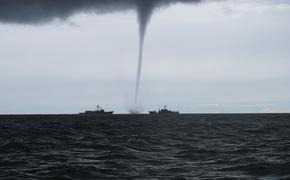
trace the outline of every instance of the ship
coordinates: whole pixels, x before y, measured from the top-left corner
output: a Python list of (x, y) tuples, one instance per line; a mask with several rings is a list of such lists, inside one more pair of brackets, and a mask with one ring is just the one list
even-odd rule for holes
[(79, 113), (81, 115), (107, 115), (112, 114), (115, 112), (113, 111), (106, 111), (101, 107), (98, 105), (96, 110), (92, 110)]
[(166, 114), (164, 115), (169, 114), (179, 114), (179, 111), (172, 111), (167, 109), (167, 105), (166, 107), (165, 105), (163, 109), (160, 109), (156, 111), (149, 111), (149, 114)]

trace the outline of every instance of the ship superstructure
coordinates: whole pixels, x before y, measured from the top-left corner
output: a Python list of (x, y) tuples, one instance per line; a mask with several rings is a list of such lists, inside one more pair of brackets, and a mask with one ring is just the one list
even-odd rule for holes
[(167, 109), (167, 105), (166, 107), (165, 105), (163, 109), (159, 109), (155, 111), (149, 111), (149, 114), (179, 114), (179, 112), (177, 111), (172, 111)]

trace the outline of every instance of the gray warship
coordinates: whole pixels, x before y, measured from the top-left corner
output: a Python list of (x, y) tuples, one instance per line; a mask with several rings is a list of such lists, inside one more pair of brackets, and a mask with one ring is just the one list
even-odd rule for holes
[(79, 113), (81, 115), (109, 115), (114, 113), (114, 111), (106, 111), (101, 107), (98, 105), (96, 110), (92, 110)]
[(166, 107), (165, 105), (163, 109), (159, 109), (154, 111), (149, 111), (149, 114), (165, 114), (163, 115), (172, 114), (180, 114), (179, 111), (172, 111), (167, 109), (167, 105)]

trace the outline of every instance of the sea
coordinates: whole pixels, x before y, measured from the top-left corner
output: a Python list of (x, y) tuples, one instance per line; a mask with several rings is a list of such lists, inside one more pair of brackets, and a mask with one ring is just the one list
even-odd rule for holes
[(161, 179), (256, 179), (266, 180), (290, 179), (290, 114), (185, 114), (181, 115), (52, 115), (0, 115), (0, 180), (77, 179), (146, 179), (150, 180)]

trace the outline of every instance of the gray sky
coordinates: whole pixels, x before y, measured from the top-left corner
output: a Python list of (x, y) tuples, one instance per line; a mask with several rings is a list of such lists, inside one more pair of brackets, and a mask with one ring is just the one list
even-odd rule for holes
[[(176, 109), (182, 112), (290, 112), (290, 22), (290, 2), (285, 0), (230, 0), (222, 1), (207, 2), (199, 4), (179, 4), (157, 10), (153, 15), (147, 31), (145, 47), (140, 97), (140, 103), (145, 110), (155, 109), (166, 104), (172, 109)], [(66, 20), (55, 20), (49, 23), (37, 24), (19, 24), (15, 22), (0, 22), (0, 82), (1, 86), (0, 97), (0, 113), (74, 113), (88, 109), (92, 109), (98, 104), (118, 112), (126, 112), (133, 102), (138, 50), (138, 27), (136, 13), (132, 8), (127, 11), (118, 11), (104, 14), (86, 13), (75, 14)]]

